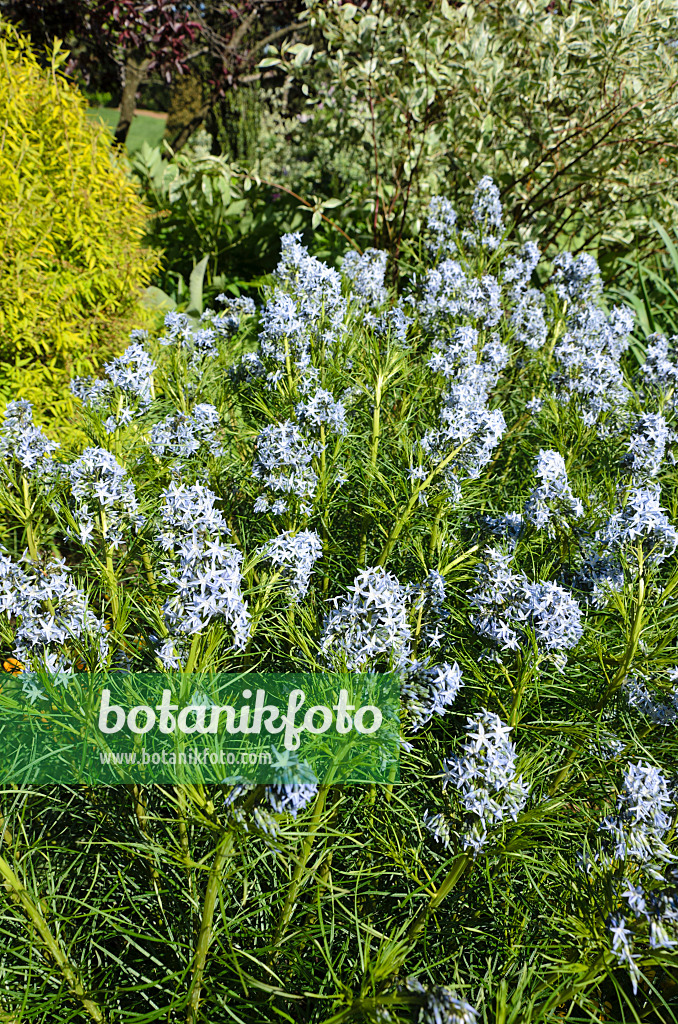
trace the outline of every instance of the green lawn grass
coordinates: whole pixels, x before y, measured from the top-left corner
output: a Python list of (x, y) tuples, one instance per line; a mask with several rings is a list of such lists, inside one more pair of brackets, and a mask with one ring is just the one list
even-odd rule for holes
[[(159, 145), (163, 136), (165, 124), (164, 120), (143, 115), (137, 115), (133, 120), (127, 139), (127, 151), (132, 153), (139, 149), (145, 140), (152, 146)], [(90, 118), (99, 117), (110, 129), (112, 134), (118, 122), (119, 114), (117, 108), (101, 107), (91, 107), (87, 113)]]

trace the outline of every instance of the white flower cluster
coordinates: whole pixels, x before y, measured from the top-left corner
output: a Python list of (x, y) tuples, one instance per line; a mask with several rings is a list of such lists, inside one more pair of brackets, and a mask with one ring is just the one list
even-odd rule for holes
[(476, 854), (486, 845), (489, 831), (493, 826), (509, 819), (516, 821), (528, 798), (528, 788), (516, 771), (516, 749), (509, 739), (511, 727), (504, 724), (497, 715), (486, 709), (468, 718), (467, 735), (460, 754), (443, 760), (443, 789), (449, 784), (458, 790), (465, 814), (466, 826), (462, 839), (464, 850), (471, 849)]
[(233, 635), (233, 649), (244, 649), (249, 636), (250, 614), (241, 592), (241, 572), (242, 554), (232, 545), (224, 544), (220, 537), (230, 532), (221, 512), (215, 507), (216, 495), (200, 483), (190, 487), (172, 482), (163, 493), (163, 504), (160, 510), (162, 529), (159, 539), (162, 550), (170, 556), (160, 567), (159, 580), (171, 585), (174, 592), (165, 602), (164, 611), (166, 623), (172, 633), (160, 649), (159, 656), (165, 668), (180, 668), (179, 659), (184, 654), (190, 637), (204, 629), (216, 617), (230, 625)]
[(18, 462), (24, 475), (42, 475), (49, 468), (53, 453), (60, 447), (59, 443), (49, 439), (33, 421), (33, 408), (31, 403), (25, 400), (15, 400), (7, 403), (4, 415), (4, 421), (0, 426), (0, 458), (6, 463), (14, 460)]
[(283, 514), (289, 507), (286, 497), (296, 496), (302, 500), (301, 509), (306, 514), (310, 514), (311, 507), (308, 503), (314, 496), (319, 478), (312, 466), (313, 459), (322, 452), (322, 444), (307, 440), (291, 420), (263, 428), (257, 439), (252, 474), (270, 494), (259, 497), (254, 508), (255, 512), (271, 511), (275, 514)]
[(150, 449), (155, 455), (187, 458), (196, 454), (204, 447), (214, 456), (224, 455), (224, 449), (219, 435), (220, 425), (219, 413), (213, 405), (201, 402), (195, 406), (192, 412), (188, 415), (178, 410), (151, 428)]
[(71, 463), (63, 467), (63, 472), (69, 481), (72, 495), (75, 500), (74, 516), (77, 522), (79, 540), (84, 545), (90, 542), (96, 530), (100, 531), (104, 541), (109, 547), (118, 548), (124, 542), (126, 533), (130, 530), (136, 531), (145, 523), (144, 516), (140, 514), (133, 482), (113, 455), (105, 449), (90, 447)]
[(449, 707), (456, 699), (463, 685), (461, 670), (456, 662), (450, 665), (446, 662), (440, 665), (428, 666), (416, 660), (405, 669), (400, 693), (404, 701), (412, 731), (418, 731), (431, 721), (434, 714), (441, 716), (445, 715)]
[(334, 399), (331, 393), (323, 389), (319, 389), (306, 402), (296, 404), (296, 414), (301, 426), (309, 426), (316, 434), (321, 425), (325, 425), (331, 430), (341, 435), (345, 435), (348, 429), (346, 418), (346, 409), (342, 401)]
[(45, 670), (58, 676), (68, 676), (86, 658), (90, 668), (99, 668), (107, 660), (108, 642), (104, 623), (91, 611), (86, 594), (74, 585), (69, 569), (63, 561), (50, 561), (43, 565), (28, 563), (27, 571), (18, 565), (4, 552), (0, 552), (0, 613), (12, 619), (15, 629), (13, 657), (26, 669), (23, 680), (24, 693), (31, 704), (45, 696), (37, 685), (34, 673), (39, 670)]
[(378, 567), (366, 569), (356, 576), (348, 597), (341, 600), (335, 597), (331, 601), (334, 610), (326, 615), (319, 648), (321, 658), (328, 664), (351, 671), (362, 671), (376, 661), (386, 662), (389, 668), (405, 668), (411, 660), (411, 641), (412, 637), (407, 608), (408, 588), (402, 585), (394, 575)]
[[(559, 368), (553, 378), (556, 399), (563, 404), (575, 400), (581, 412), (583, 422), (589, 426), (596, 425), (604, 412), (625, 406), (632, 395), (624, 382), (619, 363), (622, 354), (627, 349), (634, 320), (632, 311), (624, 307), (614, 307), (608, 318), (602, 309), (591, 302), (581, 303), (577, 300), (568, 315), (567, 331), (554, 350), (554, 356)], [(573, 295), (590, 294), (583, 286), (580, 290), (574, 289)]]
[(388, 252), (373, 248), (367, 248), (361, 255), (354, 250), (347, 252), (344, 257), (342, 265), (342, 273), (352, 284), (352, 293), (372, 306), (379, 306), (384, 304), (388, 297), (388, 293), (384, 285), (384, 281)]
[(566, 660), (565, 651), (576, 646), (583, 633), (580, 607), (567, 590), (552, 582), (531, 582), (523, 572), (515, 574), (510, 570), (511, 555), (490, 547), (486, 553), (486, 561), (477, 566), (476, 575), (478, 588), (470, 594), (471, 604), (480, 611), (471, 620), (477, 632), (502, 650), (517, 650), (528, 629), (533, 631), (539, 651), (543, 654), (555, 653), (555, 663), (562, 667)]
[(277, 566), (289, 567), (287, 574), (291, 576), (290, 587), (291, 594), (297, 599), (303, 598), (307, 593), (314, 564), (322, 554), (322, 543), (316, 531), (305, 530), (294, 535), (287, 531), (271, 539), (259, 550), (263, 557), (269, 559)]
[(524, 520), (539, 530), (546, 529), (549, 537), (553, 538), (564, 529), (566, 530), (572, 525), (572, 521), (581, 517), (584, 512), (583, 502), (572, 494), (563, 457), (556, 451), (541, 449), (537, 459), (536, 472), (542, 482), (532, 493), (524, 507)]
[[(621, 897), (636, 921), (647, 925), (649, 942), (651, 949), (672, 949), (678, 946), (678, 891), (674, 884), (659, 890), (655, 883), (666, 883), (665, 865), (676, 862), (665, 841), (674, 819), (675, 797), (666, 779), (656, 767), (639, 762), (627, 766), (615, 815), (604, 819), (599, 828), (603, 836), (603, 852), (595, 858), (603, 866), (615, 868), (619, 865), (624, 869)], [(638, 935), (627, 926), (628, 916), (615, 912), (610, 915), (607, 923), (617, 961), (628, 968), (635, 993), (640, 975), (634, 948)]]
[(660, 492), (659, 485), (651, 485), (646, 488), (633, 488), (628, 495), (625, 505), (613, 514), (602, 529), (596, 532), (596, 538), (609, 552), (624, 551), (627, 556), (636, 555), (635, 549), (640, 541), (642, 545), (644, 561), (648, 564), (659, 564), (674, 553), (678, 544), (678, 534), (660, 505)]

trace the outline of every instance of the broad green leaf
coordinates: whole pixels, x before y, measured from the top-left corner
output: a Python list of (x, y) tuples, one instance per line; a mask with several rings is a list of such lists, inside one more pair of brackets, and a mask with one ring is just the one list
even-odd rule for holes
[(190, 298), (188, 310), (201, 314), (203, 310), (203, 285), (205, 272), (209, 259), (209, 255), (207, 255), (194, 267), (189, 280), (189, 294)]

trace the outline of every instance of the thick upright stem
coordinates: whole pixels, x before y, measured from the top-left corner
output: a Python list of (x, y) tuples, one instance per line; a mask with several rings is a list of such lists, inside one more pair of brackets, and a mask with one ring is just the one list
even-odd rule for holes
[(232, 851), (233, 842), (230, 833), (225, 833), (216, 848), (214, 861), (211, 869), (206, 888), (200, 927), (193, 967), (192, 979), (189, 994), (187, 1017), (187, 1024), (197, 1024), (207, 952), (212, 939), (215, 908), (221, 884), (221, 879), (225, 865)]

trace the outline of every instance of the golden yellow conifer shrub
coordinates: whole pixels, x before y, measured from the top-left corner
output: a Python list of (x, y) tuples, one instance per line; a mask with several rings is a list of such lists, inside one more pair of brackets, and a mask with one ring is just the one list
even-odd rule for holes
[(61, 71), (67, 55), (57, 42), (46, 67), (41, 66), (27, 39), (8, 23), (0, 21), (0, 402), (21, 396), (34, 402), (38, 417), (58, 430), (72, 412), (68, 381), (71, 376), (88, 373), (122, 346), (129, 327), (140, 322), (139, 300), (159, 257), (141, 245), (147, 211), (114, 151), (105, 125), (88, 121), (86, 101)]

